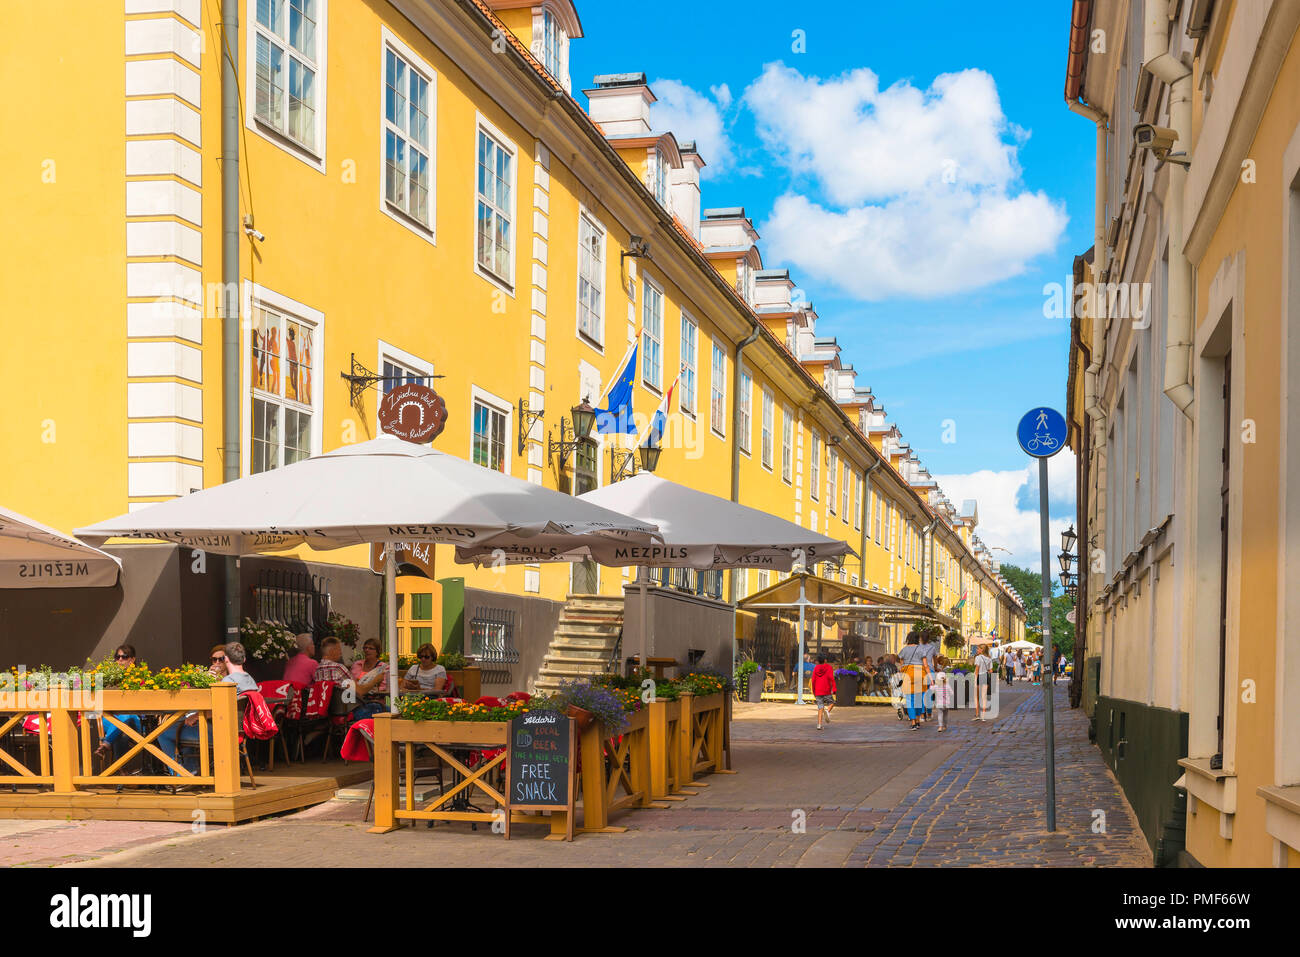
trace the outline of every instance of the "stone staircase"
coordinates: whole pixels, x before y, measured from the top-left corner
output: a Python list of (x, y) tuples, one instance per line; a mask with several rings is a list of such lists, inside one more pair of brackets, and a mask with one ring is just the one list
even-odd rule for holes
[(560, 682), (611, 671), (609, 663), (617, 648), (623, 624), (624, 602), (622, 596), (569, 595), (562, 611), (553, 637), (534, 686), (538, 693), (549, 693), (559, 689)]

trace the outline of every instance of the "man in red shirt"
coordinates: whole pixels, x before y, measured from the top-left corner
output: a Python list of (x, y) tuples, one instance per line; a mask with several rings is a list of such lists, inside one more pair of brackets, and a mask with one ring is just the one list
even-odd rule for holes
[(824, 722), (828, 723), (830, 714), (833, 709), (836, 686), (833, 667), (826, 662), (826, 657), (823, 655), (818, 657), (817, 664), (812, 673), (811, 684), (812, 689), (818, 709), (818, 730), (824, 730)]

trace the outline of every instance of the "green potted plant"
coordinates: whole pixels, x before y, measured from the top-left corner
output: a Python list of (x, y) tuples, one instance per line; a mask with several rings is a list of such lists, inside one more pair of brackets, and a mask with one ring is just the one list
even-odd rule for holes
[(745, 656), (740, 662), (736, 669), (734, 679), (740, 700), (752, 703), (760, 702), (763, 685), (763, 668), (749, 656)]
[(944, 648), (955, 654), (961, 651), (965, 644), (964, 639), (958, 631), (954, 630), (949, 630), (944, 637), (943, 642)]

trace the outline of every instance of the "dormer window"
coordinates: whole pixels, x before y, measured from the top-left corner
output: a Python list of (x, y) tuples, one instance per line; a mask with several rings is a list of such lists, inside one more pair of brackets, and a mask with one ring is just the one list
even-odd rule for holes
[(554, 13), (549, 9), (543, 9), (543, 61), (546, 68), (555, 78), (562, 79), (565, 72), (563, 51), (565, 42), (567, 38)]
[(668, 163), (661, 149), (655, 149), (650, 160), (650, 181), (649, 185), (657, 200), (666, 210), (668, 197), (668, 182), (669, 178)]

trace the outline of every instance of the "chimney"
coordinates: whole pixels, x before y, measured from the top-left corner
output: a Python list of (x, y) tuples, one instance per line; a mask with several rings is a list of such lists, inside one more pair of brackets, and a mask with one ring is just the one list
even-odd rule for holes
[(700, 172), (706, 164), (698, 152), (694, 142), (688, 142), (680, 146), (682, 167), (671, 169), (669, 173), (669, 187), (671, 211), (681, 221), (696, 240), (700, 239), (701, 194), (700, 183)]
[(595, 76), (593, 80), (594, 88), (583, 91), (589, 100), (588, 112), (591, 119), (600, 125), (607, 138), (647, 136), (651, 134), (650, 105), (657, 100), (649, 88), (645, 73), (624, 73)]

